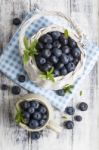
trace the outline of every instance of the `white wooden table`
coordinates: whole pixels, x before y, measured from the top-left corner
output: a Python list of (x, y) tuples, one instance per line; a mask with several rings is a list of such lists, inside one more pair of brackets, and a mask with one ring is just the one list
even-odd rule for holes
[[(76, 122), (73, 130), (69, 130), (63, 129), (61, 134), (58, 135), (52, 131), (46, 130), (42, 136), (39, 141), (32, 141), (28, 137), (28, 133), (22, 129), (16, 126), (13, 117), (13, 112), (15, 104), (15, 99), (18, 97), (12, 95), (10, 89), (6, 91), (0, 91), (0, 150), (57, 150), (65, 150), (63, 149), (72, 150), (99, 150), (99, 93), (99, 67), (98, 63), (97, 63), (90, 75), (86, 77), (86, 81), (85, 79), (79, 90), (83, 90), (83, 94), (81, 98), (79, 95), (79, 91), (77, 91), (77, 95), (74, 98), (68, 105), (72, 106), (76, 106), (77, 102), (83, 101), (87, 102), (89, 106), (89, 111), (81, 113), (80, 111), (76, 110), (76, 114), (80, 114), (84, 117), (81, 123)], [(3, 49), (9, 41), (17, 28), (11, 24), (13, 17), (20, 17), (21, 19), (25, 16), (23, 14), (31, 10), (40, 9), (53, 10), (57, 10), (69, 15), (73, 16), (78, 22), (84, 31), (95, 41), (99, 44), (99, 1), (97, 0), (41, 0), (0, 0), (0, 48)], [(5, 77), (4, 75), (0, 74), (0, 84), (5, 83), (11, 87), (14, 83)], [(21, 96), (28, 92), (22, 89)], [(56, 112), (58, 118), (58, 112)]]

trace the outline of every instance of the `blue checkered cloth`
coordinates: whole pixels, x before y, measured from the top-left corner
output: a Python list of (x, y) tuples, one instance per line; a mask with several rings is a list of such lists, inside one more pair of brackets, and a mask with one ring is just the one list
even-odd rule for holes
[[(1, 55), (0, 60), (0, 71), (4, 73), (6, 75), (16, 83), (20, 85), (22, 87), (31, 92), (40, 94), (46, 97), (50, 103), (61, 111), (63, 111), (68, 101), (73, 98), (74, 95), (79, 88), (79, 87), (81, 84), (81, 83), (88, 73), (91, 71), (95, 64), (98, 58), (99, 52), (99, 48), (94, 44), (91, 41), (85, 40), (86, 49), (86, 63), (85, 67), (84, 72), (81, 77), (76, 80), (74, 84), (74, 87), (72, 91), (72, 94), (67, 94), (63, 97), (57, 95), (54, 91), (45, 89), (38, 86), (29, 80), (28, 76), (25, 71), (23, 65), (22, 60), (19, 54), (19, 44), (18, 39), (19, 41), (19, 37), (20, 27), (19, 29), (15, 34), (7, 46), (4, 50), (4, 53)], [(52, 24), (56, 22), (56, 21), (52, 19), (49, 16), (49, 18), (42, 16), (37, 20), (32, 23), (29, 27), (26, 32), (26, 36), (29, 37), (30, 37), (40, 29), (40, 28), (45, 27)], [(25, 74), (26, 76), (26, 80), (24, 83), (20, 83), (17, 79), (17, 76), (20, 74)], [(26, 20), (30, 18), (33, 13), (29, 13), (26, 18)]]

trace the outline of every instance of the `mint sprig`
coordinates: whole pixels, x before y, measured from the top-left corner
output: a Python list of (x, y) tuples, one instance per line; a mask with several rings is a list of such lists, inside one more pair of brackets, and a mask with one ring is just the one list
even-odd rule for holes
[(23, 114), (21, 110), (22, 109), (17, 109), (16, 107), (16, 113), (15, 120), (18, 125), (21, 121), (22, 123), (24, 119), (23, 117)]
[(67, 84), (67, 86), (66, 84), (64, 88), (63, 88), (65, 93), (72, 93), (72, 89), (75, 87), (72, 85)]
[(50, 71), (40, 73), (42, 74), (39, 76), (45, 79), (52, 80), (50, 81), (55, 82), (54, 76), (53, 71), (54, 73), (54, 68), (53, 66), (50, 70)]
[(65, 28), (64, 33), (65, 38), (68, 38), (69, 36), (68, 30), (66, 29)]
[(30, 43), (27, 37), (24, 37), (24, 44), (25, 48), (23, 58), (24, 64), (27, 64), (31, 56), (32, 58), (33, 56), (38, 54), (36, 47), (37, 41), (38, 40), (34, 40)]

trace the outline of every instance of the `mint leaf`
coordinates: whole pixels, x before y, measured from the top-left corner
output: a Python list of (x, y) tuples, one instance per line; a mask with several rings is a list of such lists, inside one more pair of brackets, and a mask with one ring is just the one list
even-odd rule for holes
[(72, 89), (75, 87), (72, 85), (67, 84), (67, 86), (66, 84), (64, 88), (63, 88), (65, 93), (72, 93)]
[(38, 41), (37, 40), (33, 40), (30, 45), (30, 50), (33, 50), (35, 48)]
[(83, 92), (81, 90), (80, 92), (80, 96), (82, 96)]
[(29, 49), (29, 42), (27, 37), (24, 37), (24, 45), (27, 50)]
[(27, 64), (29, 60), (29, 53), (26, 49), (24, 52), (23, 58), (24, 64)]
[(23, 118), (23, 114), (22, 114), (21, 110), (18, 110), (16, 109), (17, 112), (15, 118), (16, 123), (19, 124), (21, 121), (22, 123)]
[(67, 39), (69, 37), (68, 30), (66, 28), (64, 31), (64, 35)]

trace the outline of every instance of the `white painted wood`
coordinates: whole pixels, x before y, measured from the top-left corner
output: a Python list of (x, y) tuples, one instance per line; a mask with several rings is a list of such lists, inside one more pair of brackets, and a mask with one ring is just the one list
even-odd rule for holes
[[(75, 123), (75, 127), (73, 131), (63, 129), (60, 135), (56, 135), (53, 131), (45, 130), (43, 135), (39, 141), (31, 141), (28, 137), (28, 133), (21, 128), (17, 127), (14, 121), (13, 114), (15, 104), (17, 96), (13, 96), (11, 93), (11, 87), (13, 84), (13, 82), (6, 78), (4, 75), (0, 74), (0, 84), (5, 83), (9, 85), (9, 91), (0, 91), (0, 150), (51, 150), (49, 149), (56, 150), (65, 150), (63, 149), (72, 150), (98, 150), (99, 148), (99, 109), (98, 111), (99, 103), (99, 99), (98, 101), (99, 95), (99, 64), (97, 63), (91, 74), (84, 80), (82, 85), (75, 97), (68, 105), (76, 106), (78, 102), (83, 101), (87, 102), (89, 105), (89, 111), (81, 113), (80, 111), (76, 110), (76, 114), (80, 114), (84, 117), (82, 123)], [(56, 10), (66, 13), (64, 14), (70, 15), (75, 18), (86, 33), (95, 41), (99, 44), (99, 21), (98, 17), (99, 9), (99, 4), (98, 0), (69, 0), (31, 0), (0, 0), (0, 47), (4, 47), (7, 43), (17, 28), (12, 25), (11, 22), (13, 17), (24, 17), (24, 13), (30, 10), (40, 9), (51, 10)], [(59, 120), (59, 113), (58, 111), (55, 112), (57, 123)], [(79, 97), (79, 91), (83, 89), (83, 95)], [(28, 92), (22, 89), (21, 96)], [(72, 120), (73, 118), (68, 117)]]

